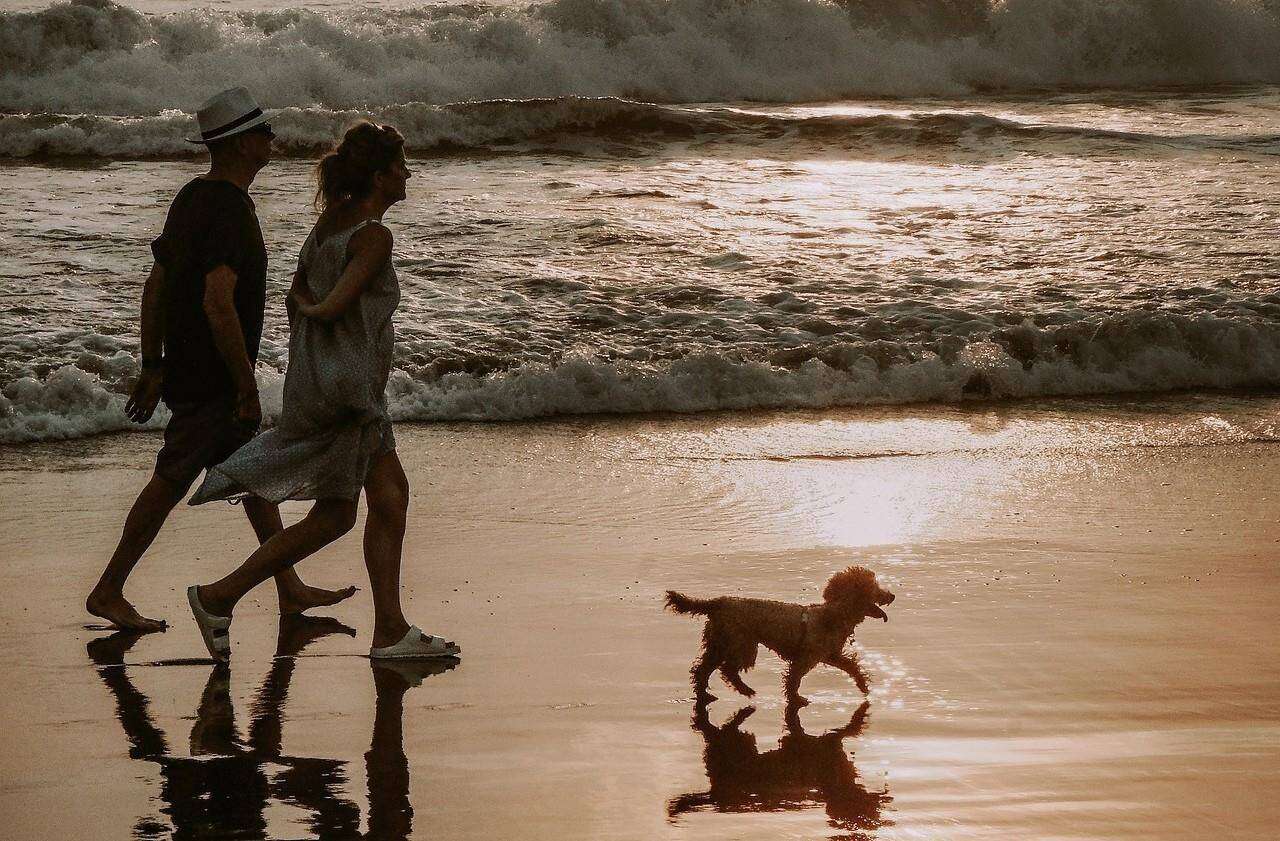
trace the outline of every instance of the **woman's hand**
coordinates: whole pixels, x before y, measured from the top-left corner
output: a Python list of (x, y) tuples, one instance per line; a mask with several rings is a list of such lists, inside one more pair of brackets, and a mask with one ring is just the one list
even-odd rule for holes
[(305, 287), (294, 287), (286, 298), (286, 307), (291, 323), (296, 316), (311, 317), (317, 303)]

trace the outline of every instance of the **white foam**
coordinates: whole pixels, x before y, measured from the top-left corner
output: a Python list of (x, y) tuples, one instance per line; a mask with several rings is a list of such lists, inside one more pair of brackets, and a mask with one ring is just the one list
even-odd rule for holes
[[(398, 371), (387, 389), (394, 417), (403, 420), (517, 420), (571, 414), (708, 411), (725, 409), (804, 408), (958, 401), (977, 398), (1006, 398), (1167, 391), (1200, 388), (1280, 388), (1280, 328), (1208, 318), (1192, 319), (1164, 343), (1145, 345), (1151, 333), (1135, 323), (1133, 333), (1080, 342), (1067, 354), (1052, 353), (1025, 363), (1013, 357), (1003, 346), (985, 338), (968, 344), (950, 361), (930, 352), (885, 367), (863, 348), (852, 344), (831, 348), (793, 368), (733, 359), (717, 353), (698, 353), (667, 364), (604, 361), (578, 353), (555, 365), (532, 363), (483, 377), (453, 373), (431, 382), (419, 382)], [(1054, 334), (1028, 324), (1021, 328), (1053, 346)]]
[[(908, 345), (889, 347), (847, 343), (828, 347), (792, 368), (706, 351), (663, 363), (606, 360), (577, 352), (554, 364), (528, 362), (483, 376), (456, 372), (422, 381), (396, 369), (387, 387), (388, 404), (396, 420), (438, 421), (449, 420), (501, 421), (596, 413), (695, 412), (730, 409), (815, 408), (931, 402), (949, 403), (975, 399), (1152, 392), (1202, 388), (1280, 388), (1280, 328), (1269, 324), (1208, 317), (1190, 318), (1137, 313), (1052, 330), (1025, 323), (1010, 335), (966, 341), (949, 359)], [(123, 416), (124, 395), (107, 386), (97, 374), (67, 365), (40, 382), (29, 376), (7, 384), (0, 399), (0, 442), (13, 443), (70, 438), (138, 428)], [(283, 376), (260, 369), (258, 376), (267, 426), (279, 416)], [(165, 420), (163, 409), (143, 428), (158, 429)]]
[[(125, 354), (112, 357), (105, 367), (101, 358), (85, 353), (76, 365), (61, 366), (42, 381), (32, 377), (23, 377), (6, 384), (0, 394), (0, 443), (9, 444), (73, 439), (114, 432), (163, 429), (171, 415), (162, 402), (148, 421), (142, 424), (133, 423), (124, 412), (128, 397), (124, 390), (138, 371), (137, 361)], [(259, 371), (258, 378), (265, 426), (272, 425), (280, 412), (283, 377), (272, 371)]]
[[(318, 106), (329, 111), (379, 108), (404, 103), (575, 96), (615, 96), (660, 102), (809, 101), (876, 95), (951, 94), (1064, 86), (1130, 87), (1280, 81), (1280, 18), (1270, 0), (1110, 0), (1005, 0), (944, 4), (839, 4), (817, 0), (772, 0), (727, 4), (714, 0), (560, 0), (523, 7), (447, 7), (388, 10), (221, 12), (208, 9), (147, 16), (102, 0), (81, 0), (35, 13), (0, 13), (0, 107), (11, 111), (146, 116), (177, 108), (189, 113), (212, 89), (245, 83), (271, 108)], [(970, 7), (962, 16), (939, 12), (949, 7)]]
[[(744, 143), (793, 150), (805, 143), (845, 150), (853, 156), (897, 158), (914, 150), (921, 155), (994, 153), (1002, 144), (1070, 154), (1086, 153), (1094, 142), (1112, 150), (1122, 143), (1134, 154), (1167, 154), (1169, 150), (1274, 154), (1280, 149), (1280, 137), (1269, 135), (1168, 135), (1073, 126), (1034, 124), (980, 114), (947, 111), (859, 116), (803, 116), (756, 113), (738, 109), (658, 105), (613, 98), (566, 97), (557, 99), (484, 101), (442, 106), (412, 103), (366, 111), (287, 107), (272, 114), (278, 148), (286, 154), (311, 155), (328, 148), (347, 125), (366, 117), (396, 125), (406, 139), (407, 148), (420, 156), (443, 152), (549, 150), (633, 153), (636, 148), (655, 148), (694, 139), (726, 139), (737, 152)], [(0, 157), (87, 156), (131, 159), (189, 157), (203, 152), (183, 138), (195, 132), (195, 122), (186, 114), (168, 112), (155, 117), (124, 117), (53, 115), (0, 115)]]

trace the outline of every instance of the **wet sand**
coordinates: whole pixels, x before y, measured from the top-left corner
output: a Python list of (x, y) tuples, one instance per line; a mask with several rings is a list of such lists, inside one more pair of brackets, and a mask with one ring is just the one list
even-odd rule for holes
[[(169, 618), (170, 631), (134, 639), (87, 627), (82, 603), (150, 466), (158, 436), (139, 434), (0, 451), (0, 496), (7, 562), (0, 571), (0, 714), (0, 806), (9, 839), (142, 837), (652, 839), (924, 838), (1093, 839), (1271, 839), (1280, 820), (1280, 661), (1275, 656), (1280, 608), (1279, 447), (1263, 443), (1163, 447), (1114, 430), (1159, 429), (1154, 420), (1053, 405), (1037, 410), (984, 409), (587, 420), (525, 425), (398, 426), (397, 437), (414, 492), (404, 575), (410, 618), (463, 644), (462, 664), (439, 675), (370, 668), (367, 589), (327, 614), (360, 631), (354, 638), (321, 623), (279, 628), (269, 587), (253, 595), (237, 616), (229, 672), (198, 662), (204, 651), (184, 609), (183, 587), (218, 576), (254, 545), (248, 524), (233, 506), (178, 509), (126, 591), (144, 612)], [(663, 590), (813, 600), (830, 573), (852, 562), (872, 566), (898, 595), (887, 624), (864, 623), (856, 639), (873, 686), (869, 706), (844, 675), (819, 668), (803, 684), (812, 704), (788, 722), (781, 702), (779, 661), (766, 652), (745, 680), (759, 691), (751, 703), (721, 685), (705, 716), (695, 716), (687, 675), (701, 624), (660, 611)], [(299, 567), (305, 580), (327, 586), (365, 582), (356, 534)], [(910, 449), (922, 441), (960, 442), (953, 446)]]

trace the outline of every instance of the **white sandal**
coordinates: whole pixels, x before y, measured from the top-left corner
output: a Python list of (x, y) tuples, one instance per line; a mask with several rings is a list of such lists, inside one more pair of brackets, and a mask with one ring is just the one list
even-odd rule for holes
[(219, 662), (229, 662), (230, 651), (229, 630), (231, 618), (212, 615), (204, 609), (199, 599), (197, 585), (191, 585), (187, 591), (189, 603), (203, 640), (212, 658)]
[(393, 645), (384, 647), (371, 647), (369, 655), (370, 659), (418, 659), (460, 656), (461, 650), (458, 645), (441, 637), (423, 633), (417, 626), (412, 626), (401, 640)]

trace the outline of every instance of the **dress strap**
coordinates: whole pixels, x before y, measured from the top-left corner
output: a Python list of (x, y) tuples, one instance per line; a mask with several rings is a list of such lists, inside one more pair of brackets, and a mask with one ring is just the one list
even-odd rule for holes
[(350, 229), (348, 233), (348, 237), (370, 224), (379, 221), (374, 219), (366, 219)]

